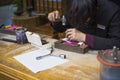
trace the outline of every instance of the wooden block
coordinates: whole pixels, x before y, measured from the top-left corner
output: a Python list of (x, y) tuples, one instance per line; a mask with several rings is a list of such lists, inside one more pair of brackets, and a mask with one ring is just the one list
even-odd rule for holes
[(60, 41), (56, 41), (55, 44), (55, 48), (62, 49), (68, 51), (70, 51), (78, 53), (83, 53), (83, 54), (87, 52), (88, 52), (89, 49), (87, 45), (83, 46), (72, 46), (65, 44), (64, 44), (62, 40), (58, 40)]

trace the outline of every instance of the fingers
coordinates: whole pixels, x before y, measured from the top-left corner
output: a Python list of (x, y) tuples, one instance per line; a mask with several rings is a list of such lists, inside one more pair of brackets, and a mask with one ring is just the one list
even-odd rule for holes
[(75, 29), (67, 29), (65, 33), (66, 33), (66, 37), (70, 40), (72, 40), (74, 38), (75, 34)]
[(55, 10), (57, 11), (54, 11), (48, 14), (48, 20), (52, 22), (55, 22), (55, 20), (60, 18), (60, 16), (59, 11)]
[(66, 35), (67, 39), (71, 34), (72, 36), (72, 31), (66, 31), (66, 33), (65, 31)]
[(54, 13), (55, 17), (55, 19), (61, 18), (60, 17), (59, 11), (55, 11), (55, 15)]
[(71, 35), (70, 35), (66, 38), (68, 38), (68, 40), (72, 41), (73, 40), (73, 36)]
[(67, 36), (68, 40), (76, 41), (80, 41), (84, 42), (86, 39), (86, 34), (75, 29), (76, 28), (70, 28), (72, 29), (67, 29), (65, 33), (66, 33), (66, 38)]

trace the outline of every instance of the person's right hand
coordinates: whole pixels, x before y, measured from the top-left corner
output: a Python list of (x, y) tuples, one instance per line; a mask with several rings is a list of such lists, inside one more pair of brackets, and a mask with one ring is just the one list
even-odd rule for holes
[(48, 15), (48, 20), (52, 22), (54, 22), (58, 19), (60, 18), (60, 14), (59, 11), (55, 10), (57, 11), (50, 12)]

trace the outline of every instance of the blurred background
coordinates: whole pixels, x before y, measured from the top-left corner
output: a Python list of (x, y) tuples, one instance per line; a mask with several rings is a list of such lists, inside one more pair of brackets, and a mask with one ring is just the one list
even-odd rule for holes
[(2, 0), (0, 3), (0, 25), (16, 25), (28, 28), (29, 31), (33, 31), (39, 33), (46, 34), (52, 36), (54, 35), (54, 31), (53, 30), (50, 26), (49, 22), (47, 18), (48, 13), (55, 10), (59, 10), (61, 13), (61, 15), (64, 11), (65, 0)]

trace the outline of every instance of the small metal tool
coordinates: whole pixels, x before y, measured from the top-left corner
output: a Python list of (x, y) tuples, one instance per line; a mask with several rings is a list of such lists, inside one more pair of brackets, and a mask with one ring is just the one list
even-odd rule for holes
[(47, 56), (50, 56), (53, 52), (53, 47), (51, 47), (51, 52), (48, 54), (41, 56), (36, 57), (36, 61), (37, 60), (41, 59)]
[(63, 59), (66, 59), (66, 55), (63, 54), (57, 55), (52, 54), (54, 50), (53, 51), (53, 47), (51, 47), (51, 52), (48, 54), (41, 56), (36, 57), (36, 60), (39, 60), (43, 58), (48, 56), (52, 56), (59, 57)]
[(63, 14), (62, 18), (54, 20), (56, 21), (54, 22), (60, 22), (61, 21), (63, 26), (67, 25), (66, 24), (66, 19), (64, 15)]

